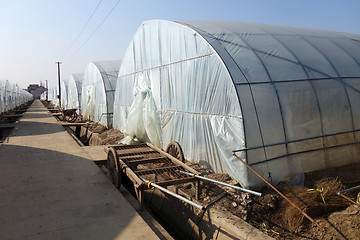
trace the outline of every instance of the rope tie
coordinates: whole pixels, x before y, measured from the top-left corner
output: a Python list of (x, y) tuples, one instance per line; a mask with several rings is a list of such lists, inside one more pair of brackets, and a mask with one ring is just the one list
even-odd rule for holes
[(320, 189), (308, 189), (307, 192), (310, 193), (319, 193), (321, 197), (324, 204), (324, 207), (326, 207), (326, 203), (323, 195), (323, 187)]

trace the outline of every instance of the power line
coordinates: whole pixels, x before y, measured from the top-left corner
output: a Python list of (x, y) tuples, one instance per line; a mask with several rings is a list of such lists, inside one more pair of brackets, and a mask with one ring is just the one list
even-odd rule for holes
[(76, 55), (79, 51), (93, 36), (103, 24), (115, 9), (120, 2), (122, 0), (118, 0), (111, 10), (109, 12), (98, 26), (92, 33), (89, 37), (75, 52), (72, 56)]
[(71, 44), (70, 46), (62, 57), (62, 59), (65, 57), (72, 48), (77, 40), (78, 40), (80, 36), (83, 32), (87, 26), (97, 10), (103, 0), (100, 0), (96, 7), (95, 8), (85, 24), (77, 36)]

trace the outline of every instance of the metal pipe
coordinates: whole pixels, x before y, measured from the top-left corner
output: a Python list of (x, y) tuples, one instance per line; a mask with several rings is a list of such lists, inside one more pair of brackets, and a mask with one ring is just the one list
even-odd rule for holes
[(306, 153), (313, 152), (326, 149), (331, 149), (341, 147), (348, 146), (356, 144), (360, 144), (360, 142), (352, 142), (350, 143), (342, 144), (331, 146), (319, 148), (308, 150), (299, 151), (282, 155), (275, 157), (266, 159), (266, 160), (261, 161), (250, 164), (250, 166), (254, 166), (260, 164), (271, 161), (281, 158), (295, 155), (302, 154)]
[(314, 139), (328, 137), (343, 134), (351, 133), (360, 131), (360, 129), (356, 129), (352, 130), (346, 131), (334, 133), (322, 135), (320, 136), (316, 136), (305, 138), (293, 140), (285, 141), (271, 144), (263, 145), (248, 148), (238, 149), (240, 150), (235, 150), (232, 152), (238, 152), (251, 150), (255, 150), (261, 148), (271, 147), (286, 144), (295, 143), (303, 141), (312, 140)]
[(200, 205), (177, 194), (173, 192), (168, 190), (168, 189), (161, 187), (161, 186), (149, 181), (142, 179), (147, 184), (148, 188), (153, 187), (158, 189), (168, 194), (185, 202), (201, 210), (205, 209), (205, 207)]
[(237, 156), (235, 152), (232, 152), (233, 155), (239, 160), (250, 170), (262, 180), (275, 191), (282, 197), (287, 201), (295, 208), (304, 216), (314, 224), (320, 229), (324, 231), (324, 229), (313, 219), (296, 205), (289, 199), (277, 189), (265, 179), (253, 169), (243, 160), (238, 156)]
[(358, 206), (359, 208), (360, 206), (360, 204), (356, 202), (344, 195), (340, 193), (340, 195), (338, 192), (338, 195), (349, 201), (354, 204)]
[(360, 185), (353, 187), (340, 191), (337, 192), (337, 195), (339, 195), (346, 192), (355, 190), (359, 188), (360, 188)]
[(198, 175), (191, 173), (185, 172), (180, 170), (177, 172), (183, 173), (181, 174), (186, 174), (186, 175), (201, 179), (207, 181), (215, 183), (229, 187), (246, 192), (254, 195), (261, 196), (262, 196), (262, 193), (261, 193), (254, 191), (246, 189), (236, 186), (222, 182), (212, 179), (208, 178)]

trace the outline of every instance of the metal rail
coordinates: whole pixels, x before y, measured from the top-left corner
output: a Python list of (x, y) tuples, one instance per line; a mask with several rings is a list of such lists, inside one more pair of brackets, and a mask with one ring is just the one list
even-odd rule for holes
[(303, 141), (316, 139), (319, 138), (328, 137), (343, 134), (356, 132), (360, 131), (360, 129), (354, 129), (356, 130), (352, 130), (340, 132), (329, 134), (321, 135), (312, 137), (304, 138), (300, 139), (292, 140), (281, 142), (270, 144), (263, 145), (247, 148), (236, 150), (233, 151), (234, 153), (244, 151), (259, 149), (260, 148), (276, 146), (286, 144), (295, 143)]
[(223, 182), (208, 178), (198, 175), (191, 173), (186, 172), (179, 170), (180, 173), (184, 174), (197, 178), (207, 181), (222, 185), (229, 187), (249, 193), (254, 195), (261, 196), (262, 196), (262, 193), (261, 193), (247, 189), (242, 188), (234, 185), (228, 184)]
[(205, 209), (205, 207), (194, 202), (173, 192), (168, 190), (168, 189), (161, 187), (161, 186), (149, 181), (142, 179), (147, 185), (149, 189), (150, 188), (153, 187), (158, 189), (170, 195), (187, 203), (201, 210)]
[(340, 193), (341, 194), (337, 194), (340, 196), (345, 199), (358, 206), (359, 208), (360, 206), (360, 204), (354, 201), (348, 197)]
[(339, 195), (346, 192), (355, 190), (359, 188), (360, 188), (360, 185), (358, 185), (347, 189), (341, 190), (343, 191), (339, 191), (338, 190), (337, 195)]
[[(292, 143), (296, 143), (305, 141), (334, 136), (338, 135), (351, 133), (358, 132), (360, 131), (360, 129), (355, 129), (353, 130), (345, 131), (334, 133), (311, 137), (298, 139), (269, 144), (261, 145), (253, 147), (246, 148), (235, 150), (232, 152), (234, 153), (253, 150), (264, 148), (272, 147), (282, 145), (287, 145)], [(339, 144), (337, 145), (312, 149), (294, 152), (285, 154), (275, 157), (271, 158), (258, 162), (250, 164), (250, 166), (251, 166), (275, 160), (280, 158), (294, 155), (298, 154), (311, 152), (320, 150), (333, 148), (351, 145), (356, 144), (360, 144), (360, 142), (352, 142), (350, 143)]]
[(359, 208), (360, 206), (360, 204), (354, 201), (348, 197), (344, 195), (343, 194), (343, 193), (356, 190), (356, 189), (360, 188), (360, 185), (357, 185), (357, 186), (347, 189), (340, 191), (337, 192), (337, 196), (338, 195), (354, 204), (358, 206)]

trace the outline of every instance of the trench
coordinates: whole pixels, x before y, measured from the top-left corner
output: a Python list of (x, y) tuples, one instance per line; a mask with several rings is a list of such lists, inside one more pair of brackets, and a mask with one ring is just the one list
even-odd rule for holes
[[(149, 189), (144, 191), (143, 211), (147, 211), (167, 232), (174, 239), (239, 239), (238, 231), (234, 231), (231, 227), (227, 228), (226, 223), (219, 221), (219, 215), (215, 214), (209, 208), (202, 212), (198, 209), (184, 202), (157, 189)], [(70, 134), (76, 140), (80, 146), (96, 146), (98, 141), (90, 138), (99, 137), (84, 126), (78, 126), (74, 127), (64, 127)], [(136, 191), (133, 183), (125, 174), (121, 174), (122, 182), (119, 191), (123, 193), (124, 189), (129, 192), (133, 199), (131, 200), (137, 199)], [(192, 192), (185, 192), (176, 186), (169, 186), (166, 188), (190, 200), (194, 201), (195, 197), (195, 190)], [(108, 175), (106, 165), (106, 161), (96, 161), (97, 166), (101, 169), (104, 174)], [(133, 205), (139, 213), (140, 211), (140, 204)], [(169, 238), (160, 238), (164, 240)], [(227, 217), (223, 215), (224, 219)]]
[(34, 101), (29, 101), (13, 109), (0, 114), (0, 144), (4, 142), (22, 116), (23, 113), (25, 113), (32, 103)]

